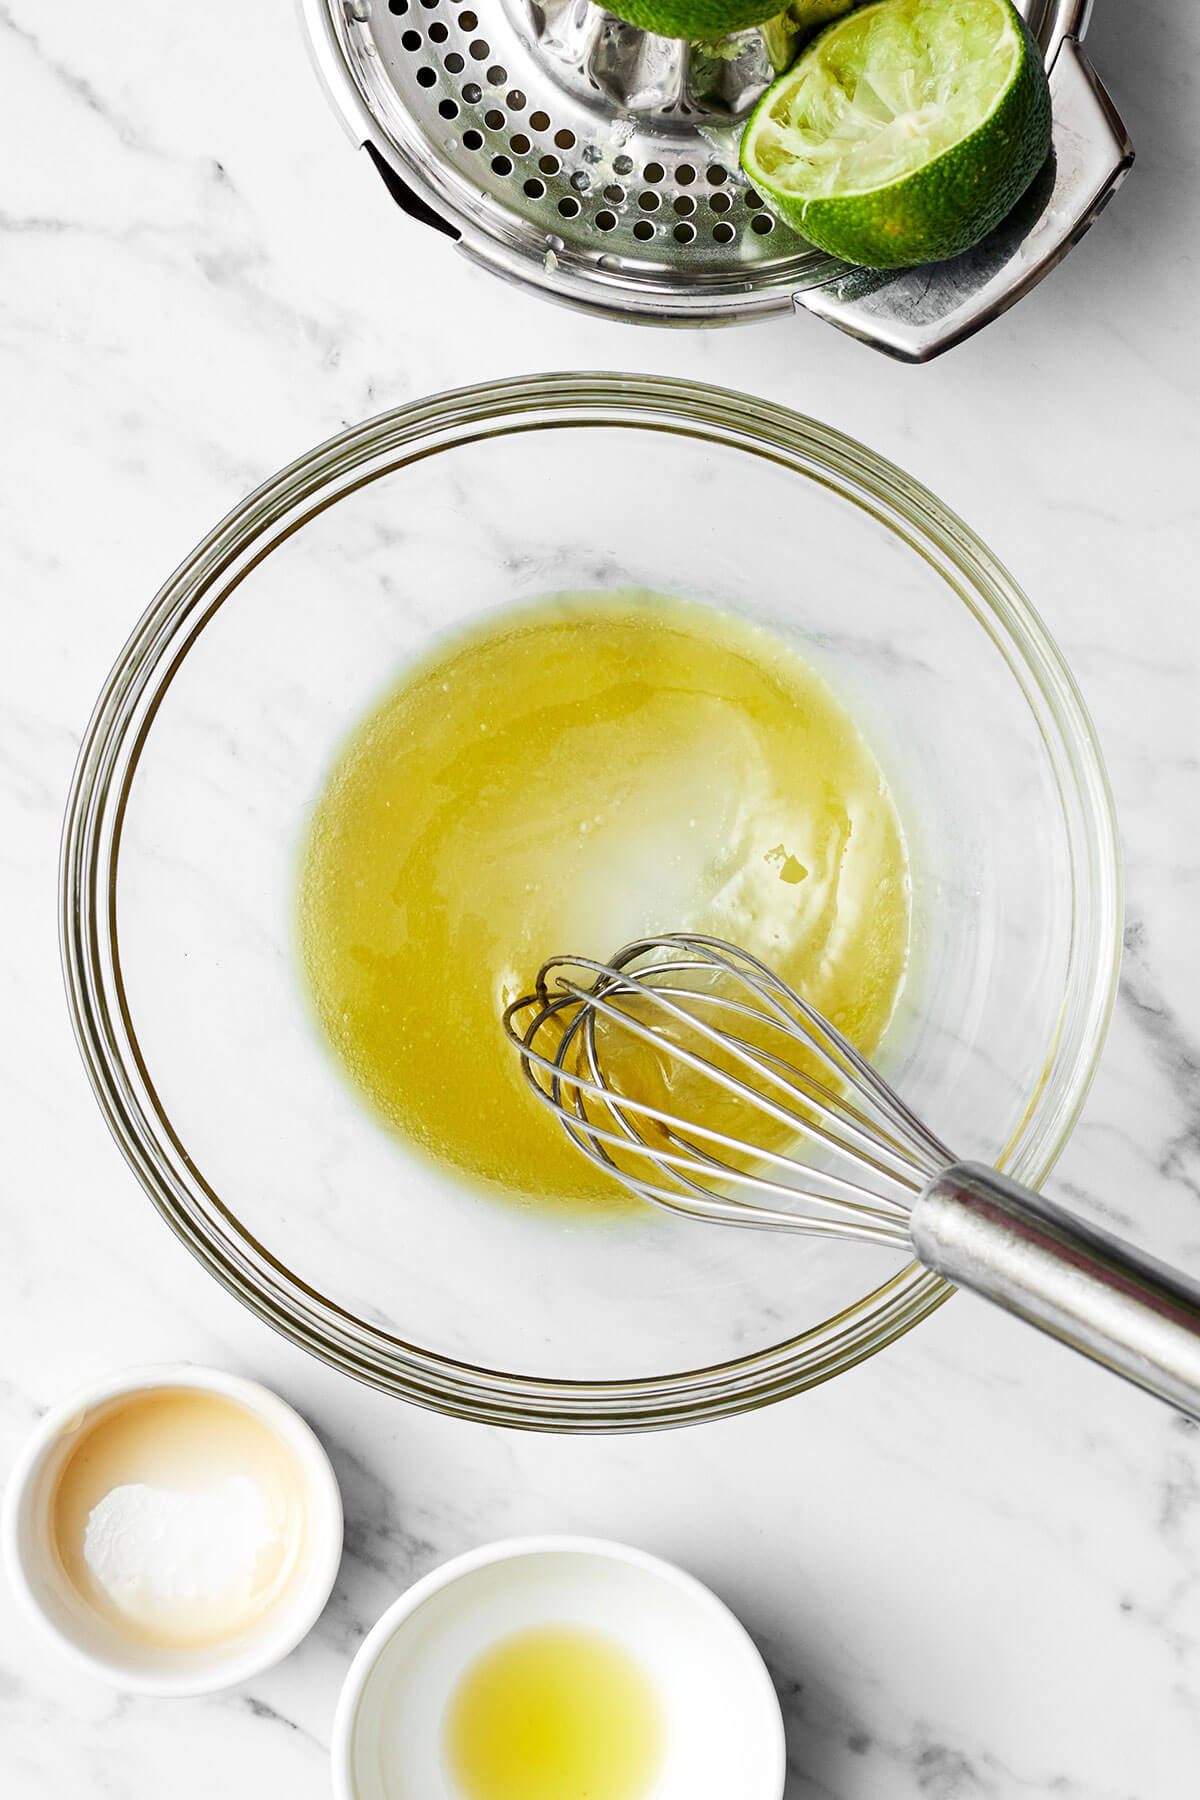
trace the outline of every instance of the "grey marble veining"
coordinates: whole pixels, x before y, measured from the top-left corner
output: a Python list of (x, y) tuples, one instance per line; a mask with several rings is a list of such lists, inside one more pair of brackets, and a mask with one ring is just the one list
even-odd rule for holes
[(651, 1439), (578, 1442), (515, 1436), (426, 1416), (349, 1385), (270, 1334), (208, 1280), (160, 1225), (108, 1140), (79, 1068), (61, 999), (55, 936), (55, 865), (61, 809), (80, 732), (119, 642), (173, 565), (252, 484), (342, 424), (437, 387), (545, 367), (613, 367), (693, 375), (761, 393), (836, 424), (902, 464), (964, 515), (1025, 585), (1078, 673), (1106, 751), (1124, 831), (1129, 903), (1125, 975), (1105, 1063), (1051, 1189), (1200, 1274), (1200, 837), (1200, 631), (1195, 610), (1195, 493), (1200, 433), (1194, 325), (1197, 15), (1177, 0), (1153, 14), (1100, 0), (1088, 45), (1138, 144), (1139, 166), (1105, 218), (1051, 279), (983, 335), (926, 370), (900, 369), (804, 318), (700, 337), (581, 320), (493, 282), (402, 218), (345, 141), (308, 71), (288, 0), (186, 9), (9, 0), (0, 10), (0, 363), (6, 430), (0, 498), (0, 866), (6, 926), (0, 1001), (6, 1189), (0, 1299), (0, 1471), (44, 1408), (94, 1369), (177, 1355), (261, 1376), (299, 1404), (330, 1446), (347, 1499), (347, 1558), (332, 1602), (309, 1641), (250, 1688), (195, 1702), (122, 1699), (76, 1673), (0, 1602), (0, 1783), (7, 1800), (325, 1796), (331, 1711), (350, 1654), (395, 1592), (444, 1557), (494, 1536), (556, 1528), (624, 1537), (690, 1566), (738, 1608), (771, 1663), (788, 1719), (793, 1800), (1191, 1800), (1200, 1763), (1200, 1432), (967, 1299), (956, 1300), (888, 1353), (824, 1389), (754, 1417)]

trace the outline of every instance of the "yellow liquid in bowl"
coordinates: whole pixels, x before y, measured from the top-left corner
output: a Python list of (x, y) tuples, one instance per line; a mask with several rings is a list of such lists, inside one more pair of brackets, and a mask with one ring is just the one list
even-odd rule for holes
[(299, 916), (302, 959), (324, 1032), (356, 1087), (388, 1123), (444, 1166), (505, 1195), (565, 1203), (619, 1199), (617, 1185), (591, 1166), (529, 1092), (500, 1025), (505, 1004), (529, 990), (540, 963), (558, 952), (607, 958), (627, 941), (655, 932), (689, 930), (730, 940), (764, 960), (871, 1055), (885, 1030), (905, 974), (909, 926), (909, 883), (903, 831), (879, 767), (855, 725), (814, 669), (770, 631), (698, 604), (639, 593), (567, 596), (489, 618), (409, 671), (354, 732), (316, 807), (302, 861)]
[(446, 1726), (446, 1747), (452, 1774), (466, 1800), (642, 1800), (655, 1780), (661, 1760), (663, 1730), (656, 1694), (635, 1661), (619, 1646), (599, 1634), (574, 1627), (551, 1626), (519, 1632), (483, 1655), (464, 1677), (451, 1700)]

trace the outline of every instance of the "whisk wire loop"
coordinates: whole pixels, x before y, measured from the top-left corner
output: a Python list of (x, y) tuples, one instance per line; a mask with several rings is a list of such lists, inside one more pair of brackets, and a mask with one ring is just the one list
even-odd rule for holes
[[(861, 1197), (853, 1199), (813, 1192), (808, 1202), (834, 1213), (832, 1219), (818, 1215), (802, 1218), (751, 1204), (736, 1191), (739, 1185), (793, 1204), (798, 1192), (792, 1184), (770, 1180), (760, 1172), (742, 1169), (690, 1143), (668, 1125), (664, 1136), (680, 1150), (651, 1147), (626, 1111), (660, 1122), (674, 1116), (640, 1102), (616, 1098), (604, 1083), (561, 1071), (534, 1051), (531, 1059), (555, 1071), (555, 1098), (535, 1079), (529, 1078), (534, 1093), (556, 1112), (568, 1136), (587, 1156), (605, 1166), (620, 1184), (649, 1202), (713, 1222), (774, 1229), (791, 1225), (808, 1233), (906, 1246), (905, 1209), (897, 1206), (894, 1213), (871, 1203), (880, 1197), (831, 1175), (825, 1178)], [(624, 1165), (608, 1153), (611, 1148), (641, 1159), (676, 1185), (668, 1187)], [(586, 1112), (585, 1096), (598, 1098), (620, 1127), (614, 1131), (599, 1124)], [(726, 1134), (695, 1125), (691, 1127), (743, 1154), (746, 1146)], [(794, 1170), (803, 1166), (778, 1152), (763, 1152), (764, 1157)], [(720, 1179), (720, 1196), (694, 1178), (697, 1174)], [(570, 1089), (571, 1101), (564, 1100), (561, 1088)]]
[[(809, 1105), (819, 1105), (824, 1115), (845, 1124), (864, 1149), (868, 1144), (878, 1149), (882, 1143), (895, 1152), (898, 1168), (890, 1173), (906, 1183), (911, 1156), (898, 1141), (881, 1133), (880, 1126), (833, 1089), (760, 1044), (734, 1036), (731, 1032), (712, 1029), (689, 1006), (675, 1011), (695, 1031), (725, 1049), (734, 1051), (747, 1067), (778, 1082), (779, 1087), (801, 1097)], [(677, 993), (699, 1006), (709, 1005), (762, 1023), (764, 1015), (756, 1008), (727, 996), (655, 981), (652, 992), (657, 999)], [(646, 978), (658, 971), (650, 969), (635, 977), (618, 970), (619, 981), (635, 991), (650, 992)], [(596, 1000), (584, 1030), (594, 1030), (594, 1013), (603, 1011), (599, 998), (563, 980), (562, 986), (577, 997)], [(743, 1096), (762, 1106), (763, 1098), (755, 1088), (743, 1086)], [(790, 1029), (786, 1015), (780, 1012), (778, 1018), (767, 1021), (777, 1030)], [(801, 1129), (813, 1130), (812, 1119), (802, 1114), (797, 1121)], [(697, 962), (669, 967), (699, 968), (705, 966)], [(717, 1073), (712, 1063), (703, 1064), (708, 1073)]]
[[(796, 1028), (795, 1014), (799, 1014), (805, 1046), (820, 1055), (835, 1076), (868, 1093), (879, 1112), (893, 1121), (914, 1152), (918, 1146), (926, 1153), (925, 1173), (932, 1175), (945, 1166), (951, 1153), (859, 1052), (821, 1013), (779, 977), (777, 973), (749, 952), (719, 940), (695, 934), (678, 934), (675, 940), (695, 952), (697, 963), (688, 966), (707, 966), (743, 981), (768, 1002), (785, 1025)], [(613, 968), (619, 970), (640, 953), (654, 947), (656, 940), (644, 940), (623, 949), (613, 961)], [(682, 966), (668, 962), (657, 966), (661, 969)]]
[[(831, 1024), (754, 956), (717, 940), (689, 933), (630, 943), (607, 964), (585, 957), (556, 956), (542, 965), (533, 991), (505, 1009), (504, 1028), (521, 1055), (525, 1080), (581, 1151), (627, 1188), (655, 1204), (711, 1221), (787, 1229), (908, 1246), (908, 1209), (928, 1180), (954, 1159)], [(624, 1036), (651, 1054), (665, 1076), (667, 1105), (635, 1088), (615, 1049)], [(669, 1104), (680, 1073), (699, 1077), (701, 1094), (734, 1101), (737, 1130), (703, 1115), (702, 1099), (683, 1117)], [(806, 1142), (833, 1166), (819, 1166), (798, 1147)], [(785, 1143), (766, 1141), (783, 1130)], [(799, 1055), (819, 1072), (798, 1065)]]
[[(576, 1098), (573, 1112), (596, 1140), (647, 1149), (637, 1127), (628, 1119), (630, 1114), (661, 1127), (668, 1138), (683, 1145), (692, 1157), (706, 1157), (707, 1169), (718, 1169), (741, 1180), (765, 1185), (762, 1176), (749, 1176), (714, 1158), (684, 1138), (677, 1115), (637, 1096), (619, 1095), (603, 1080), (594, 1038), (594, 1018), (597, 1013), (619, 1019), (632, 1033), (662, 1047), (664, 1039), (629, 1020), (623, 1012), (593, 997), (573, 983), (537, 1015), (533, 1027), (520, 1040), (527, 1079), (537, 1097), (558, 1112), (566, 1107), (563, 1090), (570, 1089)], [(890, 1169), (864, 1151), (846, 1144), (801, 1115), (782, 1108), (764, 1108), (797, 1132), (816, 1136), (915, 1193), (921, 1185), (901, 1167)], [(550, 1017), (577, 1002), (580, 1009), (564, 1033), (553, 1059), (536, 1049), (534, 1039)], [(897, 1213), (905, 1209), (861, 1184), (829, 1171), (822, 1176), (832, 1186), (855, 1196), (855, 1206), (882, 1204)], [(686, 1130), (740, 1155), (747, 1154), (744, 1142), (700, 1121), (689, 1121)], [(579, 1101), (586, 1096), (607, 1108), (621, 1126), (623, 1136), (619, 1139), (597, 1127)], [(744, 1083), (722, 1080), (723, 1072), (705, 1058), (688, 1058), (692, 1066), (714, 1076), (738, 1096), (757, 1103), (760, 1097)], [(808, 1170), (808, 1165), (777, 1149), (762, 1144), (754, 1150), (755, 1159), (793, 1170)], [(566, 1059), (576, 1033), (583, 1033), (588, 1076), (568, 1067)], [(505, 1017), (510, 1021), (533, 997), (512, 1005)], [(780, 1195), (795, 1191), (782, 1184), (771, 1184)], [(646, 1153), (666, 1159), (666, 1152), (656, 1147)], [(535, 1069), (549, 1077), (546, 1085), (536, 1078)]]
[[(619, 1022), (631, 1035), (659, 1050), (667, 1048), (671, 1056), (692, 1070), (717, 1081), (726, 1091), (794, 1132), (814, 1138), (918, 1191), (922, 1183), (915, 1181), (904, 1166), (885, 1170), (865, 1146), (879, 1140), (847, 1120), (851, 1134), (860, 1138), (857, 1146), (812, 1116), (771, 1099), (758, 1088), (643, 1023), (603, 997), (600, 991), (584, 989), (563, 977), (561, 987), (584, 1007), (584, 1030), (594, 1047), (594, 1023), (597, 1016)], [(844, 1117), (833, 1093), (776, 1058), (765, 1055), (741, 1039), (711, 1027), (692, 1012), (666, 998), (671, 990), (650, 985), (621, 971), (616, 981), (625, 991), (654, 998), (671, 1017), (728, 1052), (759, 1076), (799, 1095), (828, 1119)], [(660, 1114), (658, 1123), (667, 1123), (672, 1116)], [(698, 1130), (698, 1122), (691, 1121), (688, 1129)], [(780, 1071), (788, 1069), (791, 1079), (785, 1079)]]

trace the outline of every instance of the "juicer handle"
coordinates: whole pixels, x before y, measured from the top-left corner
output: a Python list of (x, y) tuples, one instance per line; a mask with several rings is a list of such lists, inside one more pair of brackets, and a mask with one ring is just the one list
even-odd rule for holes
[(390, 165), (368, 138), (363, 146), (393, 200), (405, 213), (456, 241), (461, 238), (461, 232), (413, 189)]
[(928, 1268), (993, 1302), (1191, 1416), (1200, 1418), (1200, 1284), (988, 1168), (970, 1163), (953, 1165), (928, 1185), (914, 1205), (909, 1226), (916, 1254)]
[(1053, 148), (1045, 169), (1008, 219), (973, 250), (946, 263), (895, 272), (844, 268), (827, 283), (797, 291), (794, 303), (883, 352), (913, 364), (927, 361), (975, 332), (1005, 311), (1041, 280), (1078, 241), (1111, 198), (1133, 162), (1133, 150), (1122, 121), (1074, 36), (1062, 40), (1048, 71), (1053, 111)]

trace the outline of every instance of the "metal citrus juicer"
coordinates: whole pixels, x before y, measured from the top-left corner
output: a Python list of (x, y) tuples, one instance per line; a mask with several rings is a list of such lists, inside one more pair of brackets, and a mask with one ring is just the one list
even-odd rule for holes
[(1053, 153), (1044, 171), (1008, 220), (976, 249), (948, 263), (886, 273), (852, 268), (814, 249), (771, 214), (738, 169), (738, 139), (753, 104), (800, 47), (785, 15), (710, 47), (654, 36), (615, 18), (590, 0), (300, 0), (316, 70), (355, 144), (363, 147), (399, 207), (494, 272), (567, 303), (620, 320), (666, 324), (727, 324), (802, 308), (898, 359), (921, 363), (996, 318), (1046, 275), (1094, 221), (1133, 161), (1126, 130), (1081, 48), (1089, 0), (1017, 0), (1044, 55), (1053, 105)]

